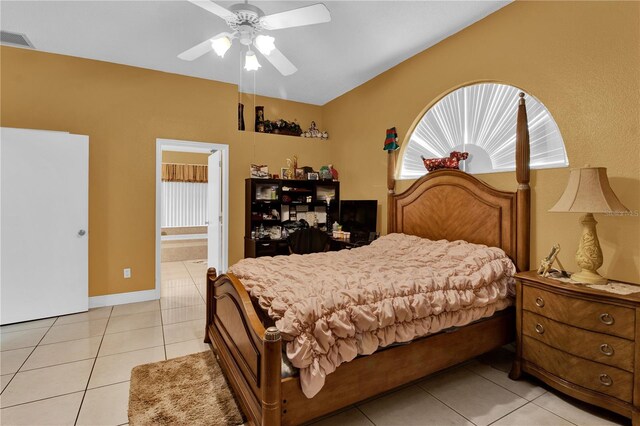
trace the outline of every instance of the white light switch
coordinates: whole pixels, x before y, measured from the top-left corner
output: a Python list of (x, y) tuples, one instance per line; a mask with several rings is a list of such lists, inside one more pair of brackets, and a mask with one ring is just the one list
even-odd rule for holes
[(123, 269), (124, 277), (125, 279), (130, 278), (131, 278), (131, 268), (125, 268)]

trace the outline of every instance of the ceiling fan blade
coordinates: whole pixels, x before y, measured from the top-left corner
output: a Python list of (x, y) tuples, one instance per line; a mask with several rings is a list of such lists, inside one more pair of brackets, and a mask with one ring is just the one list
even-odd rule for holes
[(192, 61), (198, 58), (207, 53), (213, 49), (212, 44), (212, 40), (225, 36), (232, 38), (232, 35), (227, 32), (222, 32), (206, 40), (179, 54), (177, 58), (187, 61)]
[(212, 50), (211, 40), (208, 39), (179, 54), (177, 58), (187, 61), (192, 61), (198, 58)]
[(192, 3), (226, 20), (229, 18), (235, 18), (235, 14), (227, 9), (209, 0), (187, 0)]
[(298, 69), (276, 48), (274, 48), (269, 55), (263, 55), (282, 75), (287, 76), (294, 74)]
[(265, 16), (260, 19), (261, 23), (266, 29), (274, 30), (323, 23), (331, 21), (331, 15), (325, 4), (319, 3), (313, 5), (274, 14)]

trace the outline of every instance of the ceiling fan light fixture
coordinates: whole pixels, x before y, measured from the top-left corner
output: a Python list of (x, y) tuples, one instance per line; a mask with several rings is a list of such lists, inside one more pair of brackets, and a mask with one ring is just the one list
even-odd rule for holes
[(268, 56), (275, 48), (274, 40), (275, 41), (274, 37), (269, 36), (265, 35), (258, 35), (255, 40), (255, 45), (258, 50), (263, 54)]
[(250, 71), (254, 71), (258, 70), (261, 66), (254, 52), (250, 50), (246, 53), (245, 60), (245, 64), (244, 66), (245, 70)]
[(217, 38), (211, 41), (211, 46), (218, 56), (223, 57), (228, 50), (231, 46), (231, 40), (226, 36), (222, 36), (224, 37)]

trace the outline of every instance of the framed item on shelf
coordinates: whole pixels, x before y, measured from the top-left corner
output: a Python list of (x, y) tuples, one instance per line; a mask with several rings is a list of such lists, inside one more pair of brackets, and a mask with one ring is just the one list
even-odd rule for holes
[(290, 170), (286, 167), (282, 167), (280, 170), (280, 175), (282, 178), (283, 179), (290, 179), (292, 178), (289, 174), (288, 170)]
[(307, 179), (310, 180), (319, 180), (319, 174), (317, 172), (313, 172), (311, 173), (307, 173)]
[(266, 165), (259, 165), (251, 164), (250, 171), (250, 177), (253, 178), (261, 178), (266, 179), (269, 175), (268, 170), (268, 166)]
[(304, 169), (300, 168), (296, 168), (295, 171), (295, 179), (301, 180), (305, 180), (306, 177)]

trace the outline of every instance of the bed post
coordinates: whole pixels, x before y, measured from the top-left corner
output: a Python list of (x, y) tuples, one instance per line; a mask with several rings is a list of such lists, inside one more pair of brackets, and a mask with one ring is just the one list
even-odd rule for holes
[(281, 423), (281, 337), (280, 333), (276, 327), (269, 327), (265, 332), (263, 340), (264, 346), (264, 351), (261, 366), (262, 400), (261, 402), (262, 426), (279, 426)]
[(519, 271), (525, 271), (529, 270), (530, 255), (530, 213), (531, 195), (529, 183), (530, 179), (530, 150), (528, 124), (524, 93), (521, 92), (519, 101), (517, 117), (516, 142), (516, 176), (518, 184), (517, 193), (517, 227), (516, 234), (517, 242), (516, 249), (517, 251), (516, 266)]
[(388, 150), (387, 171), (387, 186), (388, 190), (387, 201), (387, 233), (391, 233), (395, 232), (395, 209), (393, 205), (393, 198), (395, 194), (395, 166), (397, 158), (397, 150)]
[(206, 313), (205, 330), (204, 343), (212, 343), (209, 335), (208, 328), (210, 324), (213, 324), (213, 318), (215, 310), (214, 286), (214, 282), (217, 276), (217, 272), (215, 268), (211, 267), (207, 270), (206, 299)]

